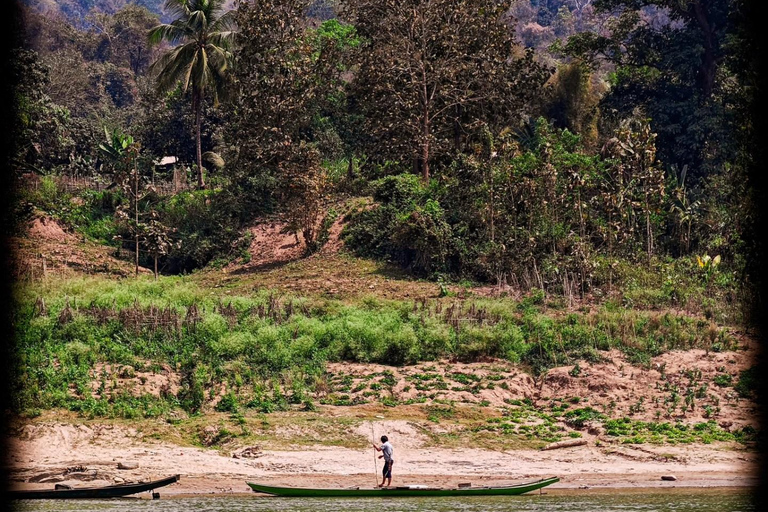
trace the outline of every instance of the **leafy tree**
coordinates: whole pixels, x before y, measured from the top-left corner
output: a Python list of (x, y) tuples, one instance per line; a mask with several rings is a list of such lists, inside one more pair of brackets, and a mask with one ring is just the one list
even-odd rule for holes
[(315, 54), (323, 60), (323, 64), (332, 68), (323, 70), (324, 79), (329, 80), (326, 97), (319, 102), (319, 110), (313, 121), (313, 131), (312, 138), (325, 159), (333, 160), (343, 155), (348, 158), (351, 167), (356, 155), (362, 146), (361, 142), (365, 137), (361, 123), (362, 117), (357, 109), (354, 96), (350, 95), (349, 84), (355, 71), (354, 67), (360, 48), (361, 42), (354, 25), (343, 23), (336, 19), (329, 19), (315, 29), (308, 29), (307, 34), (309, 43), (313, 46)]
[(582, 136), (585, 144), (596, 144), (598, 135), (597, 130), (598, 106), (601, 91), (594, 84), (594, 78), (589, 67), (578, 61), (574, 61), (567, 64), (561, 65), (553, 79), (550, 96), (546, 103), (546, 111), (549, 118), (553, 120), (556, 126), (560, 128), (567, 128), (572, 132)]
[(15, 139), (15, 153), (12, 161), (17, 170), (42, 173), (69, 163), (77, 145), (72, 132), (73, 124), (70, 113), (67, 109), (55, 104), (45, 92), (50, 81), (48, 68), (41, 63), (37, 53), (30, 50), (17, 49), (12, 52), (10, 63), (11, 80), (15, 85), (13, 102), (16, 112), (13, 134)]
[[(175, 89), (164, 93), (157, 91), (153, 84), (140, 80), (139, 85), (139, 97), (134, 112), (133, 123), (135, 136), (141, 143), (143, 151), (157, 158), (170, 155), (179, 157), (180, 162), (188, 163), (196, 161), (195, 113), (193, 107), (185, 96), (180, 83)], [(206, 100), (203, 104), (201, 119), (201, 147), (213, 147), (217, 144), (214, 135), (222, 129), (226, 121), (232, 119), (225, 105), (214, 107), (211, 102)], [(202, 159), (205, 163), (205, 152)]]
[(203, 101), (206, 94), (211, 94), (216, 105), (224, 93), (227, 80), (226, 76), (231, 66), (232, 60), (231, 48), (235, 34), (234, 30), (235, 22), (234, 11), (223, 12), (224, 0), (166, 0), (165, 7), (175, 19), (171, 23), (158, 25), (149, 31), (150, 41), (155, 44), (164, 41), (180, 44), (160, 57), (150, 69), (157, 74), (158, 85), (161, 90), (167, 91), (176, 87), (177, 83), (181, 82), (185, 92), (191, 87), (193, 108), (195, 113), (196, 151), (198, 172), (198, 188), (205, 188), (202, 160), (201, 135), (201, 120)]
[(156, 281), (158, 278), (158, 261), (161, 256), (167, 255), (173, 246), (173, 241), (171, 237), (172, 230), (160, 221), (158, 213), (153, 210), (150, 214), (150, 219), (143, 227), (143, 238), (148, 251), (153, 258), (154, 264), (154, 274)]
[(505, 16), (507, 4), (491, 0), (346, 0), (346, 13), (364, 41), (359, 68), (354, 80), (354, 91), (365, 109), (368, 133), (372, 138), (371, 153), (379, 156), (381, 160), (412, 160), (414, 169), (425, 181), (429, 179), (433, 162), (442, 155), (461, 147), (468, 134), (493, 118), (507, 124), (514, 124), (546, 78), (546, 71), (535, 63), (530, 52), (521, 56), (515, 45), (512, 30)]
[(604, 204), (614, 206), (616, 213), (614, 218), (623, 220), (623, 228), (626, 238), (633, 241), (637, 239), (640, 232), (645, 234), (645, 248), (649, 261), (655, 250), (654, 230), (660, 223), (660, 216), (666, 192), (664, 171), (656, 160), (655, 134), (651, 130), (647, 119), (633, 117), (622, 121), (615, 137), (609, 141), (607, 151), (615, 159), (611, 175), (612, 180), (605, 182), (615, 184), (615, 189), (605, 196), (606, 200)]
[(736, 3), (731, 0), (596, 0), (592, 3), (597, 11), (611, 14), (608, 33), (587, 32), (571, 37), (565, 47), (566, 52), (594, 62), (604, 58), (615, 67), (611, 90), (603, 102), (603, 112), (615, 111), (615, 119), (626, 118), (637, 106), (642, 106), (658, 136), (659, 157), (666, 165), (689, 166), (689, 176), (695, 181), (713, 172), (726, 161), (734, 159), (735, 144), (728, 143), (736, 127), (732, 105), (738, 102), (732, 83), (734, 70), (728, 65), (735, 28), (732, 19)]
[(345, 239), (349, 246), (362, 255), (382, 257), (395, 261), (414, 272), (426, 274), (450, 270), (466, 271), (460, 261), (458, 267), (450, 268), (449, 255), (454, 250), (451, 226), (445, 220), (446, 213), (435, 194), (435, 190), (424, 184), (418, 176), (411, 174), (400, 174), (382, 178), (371, 183), (372, 195), (377, 204), (375, 208), (365, 208), (352, 215), (353, 221), (345, 231)]
[(127, 67), (136, 75), (143, 73), (148, 67), (151, 57), (151, 51), (146, 35), (149, 30), (158, 24), (158, 17), (150, 12), (146, 7), (128, 4), (119, 11), (112, 15), (101, 12), (92, 14), (88, 18), (95, 31), (101, 35), (101, 40), (98, 45), (97, 54), (100, 60), (106, 60), (121, 67)]
[(488, 129), (442, 171), (441, 178), (426, 185), (413, 174), (390, 176), (372, 182), (371, 191), (375, 204), (352, 214), (345, 240), (350, 248), (364, 255), (386, 257), (422, 274), (449, 273), (502, 284), (510, 279), (518, 285), (566, 289), (575, 281), (584, 293), (594, 279), (596, 258), (601, 254), (637, 261), (642, 250), (649, 257), (655, 255), (669, 202), (664, 185), (664, 173), (655, 158), (654, 135), (643, 118), (628, 118), (615, 133), (603, 157), (585, 149), (580, 137), (541, 118), (533, 122), (527, 137), (508, 129), (495, 133)]
[(125, 224), (133, 236), (134, 246), (135, 274), (139, 274), (140, 248), (140, 242), (146, 226), (140, 221), (141, 209), (140, 203), (152, 192), (143, 186), (141, 173), (139, 169), (140, 145), (130, 136), (116, 129), (111, 133), (105, 128), (106, 141), (99, 146), (100, 153), (110, 162), (114, 172), (114, 184), (118, 185), (128, 199), (128, 204), (120, 205), (116, 211), (117, 218)]
[(121, 162), (125, 157), (130, 146), (134, 144), (134, 139), (129, 135), (124, 134), (118, 130), (114, 130), (111, 134), (105, 126), (105, 142), (99, 145), (99, 149), (103, 155), (113, 162), (116, 174), (122, 170), (121, 166), (123, 162)]
[(234, 145), (227, 160), (232, 177), (247, 197), (258, 203), (253, 207), (263, 209), (267, 202), (275, 200), (289, 212), (293, 227), (303, 234), (308, 248), (314, 247), (326, 180), (317, 141), (316, 121), (332, 93), (339, 88), (338, 78), (341, 72), (338, 57), (346, 37), (340, 24), (334, 31), (330, 25), (319, 31), (310, 31), (304, 14), (309, 2), (305, 0), (256, 0), (239, 5), (238, 22), (242, 43), (237, 54), (237, 69), (235, 77), (240, 93), (236, 106), (237, 119), (229, 128)]

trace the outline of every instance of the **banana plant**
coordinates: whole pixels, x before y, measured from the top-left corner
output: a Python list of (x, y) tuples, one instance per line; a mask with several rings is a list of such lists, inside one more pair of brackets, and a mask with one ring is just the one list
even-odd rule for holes
[(114, 161), (118, 161), (124, 157), (128, 148), (135, 142), (132, 136), (125, 134), (116, 129), (110, 134), (105, 125), (104, 129), (106, 141), (99, 145), (99, 151), (106, 157)]
[(692, 222), (697, 218), (700, 201), (690, 201), (685, 183), (688, 167), (686, 163), (678, 175), (676, 167), (673, 168), (674, 183), (674, 187), (671, 194), (672, 202), (669, 212), (674, 214), (678, 227), (681, 245), (684, 241), (686, 253), (690, 250)]

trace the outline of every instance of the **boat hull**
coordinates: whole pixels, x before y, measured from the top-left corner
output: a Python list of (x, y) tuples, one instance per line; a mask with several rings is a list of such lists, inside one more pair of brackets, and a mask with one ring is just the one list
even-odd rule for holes
[(99, 487), (64, 489), (25, 490), (21, 491), (8, 491), (7, 497), (14, 500), (27, 499), (99, 499), (121, 497), (152, 490), (177, 482), (180, 478), (180, 474), (159, 480), (144, 483), (134, 484), (127, 484)]
[(558, 477), (554, 477), (512, 486), (494, 487), (473, 487), (448, 489), (436, 488), (412, 488), (404, 487), (382, 488), (352, 488), (322, 489), (270, 486), (247, 482), (253, 491), (282, 497), (421, 497), (487, 496), (502, 496), (519, 495), (546, 487), (559, 481)]

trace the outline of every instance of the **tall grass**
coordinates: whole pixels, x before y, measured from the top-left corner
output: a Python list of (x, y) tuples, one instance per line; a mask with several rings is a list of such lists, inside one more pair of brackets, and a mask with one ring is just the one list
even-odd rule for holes
[[(14, 394), (16, 409), (63, 407), (113, 414), (130, 414), (114, 410), (117, 402), (137, 407), (141, 398), (113, 393), (104, 406), (92, 401), (93, 366), (100, 362), (143, 368), (166, 364), (182, 374), (182, 390), (166, 399), (166, 407), (181, 405), (191, 411), (198, 410), (223, 388), (236, 391), (244, 401), (258, 399), (259, 394), (301, 403), (319, 386), (327, 362), (345, 361), (402, 365), (444, 358), (472, 361), (499, 358), (519, 363), (536, 375), (552, 367), (584, 360), (599, 361), (606, 350), (620, 348), (637, 364), (650, 364), (650, 358), (669, 350), (699, 348), (722, 351), (734, 346), (728, 334), (704, 319), (667, 313), (635, 311), (611, 304), (589, 313), (546, 314), (540, 301), (501, 299), (391, 301), (370, 299), (353, 304), (332, 300), (310, 299), (263, 290), (247, 295), (228, 295), (226, 290), (202, 289), (183, 277), (166, 277), (155, 281), (148, 278), (115, 282), (91, 277), (56, 282), (19, 289), (15, 323), (19, 345), (16, 353)], [(149, 411), (158, 411), (158, 401), (146, 402)]]

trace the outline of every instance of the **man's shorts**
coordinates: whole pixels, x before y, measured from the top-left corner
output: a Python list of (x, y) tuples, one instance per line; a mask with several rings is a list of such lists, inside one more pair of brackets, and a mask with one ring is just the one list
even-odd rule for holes
[(390, 461), (385, 461), (384, 466), (382, 472), (383, 478), (390, 479), (392, 478), (392, 462)]

